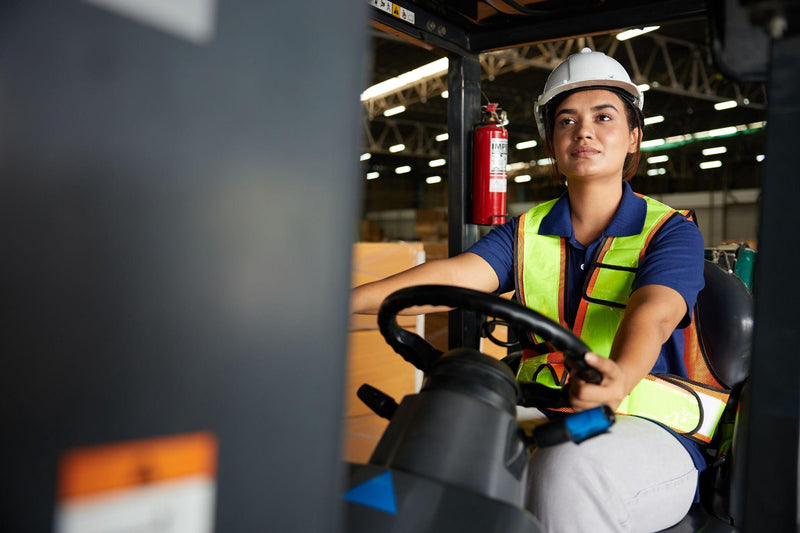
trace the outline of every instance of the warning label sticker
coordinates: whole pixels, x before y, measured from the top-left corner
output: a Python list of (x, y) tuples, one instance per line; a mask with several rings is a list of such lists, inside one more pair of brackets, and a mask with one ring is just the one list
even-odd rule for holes
[(392, 15), (395, 17), (413, 24), (415, 23), (415, 13), (392, 2), (384, 0), (369, 0), (369, 4), (374, 7)]
[(507, 163), (507, 150), (508, 140), (503, 138), (491, 138), (490, 155), (490, 174), (502, 174), (505, 178)]
[(504, 176), (503, 178), (490, 178), (489, 189), (490, 192), (496, 192), (503, 193), (507, 192), (507, 180)]
[(214, 525), (216, 483), (217, 441), (215, 436), (206, 432), (195, 433), (80, 448), (67, 451), (60, 457), (58, 477), (58, 495), (54, 529), (56, 533), (86, 533), (158, 531), (165, 533), (212, 533)]

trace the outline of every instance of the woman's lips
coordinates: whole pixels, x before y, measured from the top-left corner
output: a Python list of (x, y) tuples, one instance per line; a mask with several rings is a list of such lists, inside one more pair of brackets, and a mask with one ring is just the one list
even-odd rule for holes
[(586, 146), (581, 146), (571, 150), (570, 154), (575, 157), (586, 157), (594, 155), (599, 153), (599, 150)]

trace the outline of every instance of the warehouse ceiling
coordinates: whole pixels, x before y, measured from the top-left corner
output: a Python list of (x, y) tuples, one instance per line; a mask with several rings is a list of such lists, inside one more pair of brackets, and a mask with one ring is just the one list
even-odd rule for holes
[[(712, 59), (710, 21), (704, 12), (673, 18), (653, 7), (646, 23), (660, 28), (623, 41), (616, 37), (621, 31), (644, 26), (615, 26), (606, 19), (627, 21), (611, 9), (635, 8), (647, 14), (648, 2), (578, 1), (448, 1), (415, 3), (475, 37), (474, 43), (492, 49), (481, 54), (483, 103), (496, 102), (509, 113), (509, 201), (530, 202), (558, 195), (561, 186), (551, 173), (541, 146), (516, 148), (520, 142), (539, 140), (532, 112), (534, 100), (541, 91), (549, 71), (563, 59), (585, 46), (602, 51), (622, 62), (636, 83), (650, 88), (645, 92), (645, 116), (653, 121), (646, 126), (643, 160), (632, 185), (644, 194), (760, 187), (765, 132), (766, 94), (763, 82), (739, 82), (723, 75)], [(447, 203), (447, 166), (430, 166), (430, 162), (447, 158), (447, 141), (437, 141), (435, 137), (447, 131), (447, 100), (440, 95), (448, 88), (446, 72), (427, 77), (403, 89), (363, 101), (363, 145), (362, 168), (366, 182), (365, 210), (444, 207)], [(382, 29), (373, 31), (369, 85), (377, 84), (447, 56), (447, 52), (428, 42), (385, 30), (380, 24), (372, 24)], [(561, 39), (528, 42), (518, 47), (495, 46), (516, 31), (528, 39), (531, 31), (517, 30), (534, 20), (543, 28), (558, 27), (580, 32)], [(383, 112), (403, 105), (406, 111), (387, 117)], [(717, 110), (715, 104), (734, 101), (735, 107)], [(426, 183), (434, 175), (442, 177), (439, 183)], [(531, 176), (529, 181), (516, 183), (518, 176)], [(403, 174), (396, 173), (397, 167), (411, 167)], [(587, 31), (605, 26), (604, 31)]]

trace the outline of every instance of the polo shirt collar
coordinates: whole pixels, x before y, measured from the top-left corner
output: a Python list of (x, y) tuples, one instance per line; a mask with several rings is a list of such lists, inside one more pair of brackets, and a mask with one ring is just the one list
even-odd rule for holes
[[(617, 237), (638, 235), (643, 230), (647, 208), (646, 201), (633, 192), (628, 182), (622, 182), (623, 192), (620, 204), (610, 224), (604, 231), (602, 236), (610, 236)], [(570, 207), (568, 195), (565, 191), (556, 202), (550, 211), (542, 220), (539, 230), (539, 235), (554, 235), (572, 238), (574, 234), (570, 214)]]

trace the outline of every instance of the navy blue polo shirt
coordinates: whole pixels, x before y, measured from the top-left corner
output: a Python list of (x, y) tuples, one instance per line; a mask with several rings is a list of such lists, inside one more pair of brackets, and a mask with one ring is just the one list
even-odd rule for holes
[[(635, 276), (632, 290), (643, 286), (656, 284), (672, 288), (684, 298), (687, 306), (687, 313), (671, 337), (663, 346), (651, 373), (668, 373), (688, 377), (683, 359), (684, 341), (681, 329), (689, 325), (698, 293), (704, 287), (703, 270), (704, 248), (702, 235), (694, 223), (681, 216), (676, 216), (667, 221), (651, 242), (650, 250), (643, 259)], [(561, 196), (540, 224), (539, 234), (566, 237), (570, 248), (567, 320), (571, 327), (576, 315), (588, 264), (602, 240), (608, 236), (616, 237), (637, 235), (643, 230), (647, 206), (645, 200), (634, 194), (629, 184), (623, 181), (623, 196), (617, 211), (609, 225), (597, 239), (586, 246), (576, 240), (571, 220), (569, 199), (566, 193)], [(514, 243), (519, 218), (515, 217), (505, 224), (497, 227), (467, 250), (486, 260), (495, 271), (500, 282), (499, 293), (515, 290), (514, 255)], [(704, 469), (706, 464), (699, 444), (674, 433), (691, 455), (698, 470)]]

